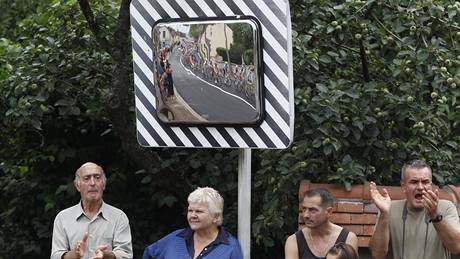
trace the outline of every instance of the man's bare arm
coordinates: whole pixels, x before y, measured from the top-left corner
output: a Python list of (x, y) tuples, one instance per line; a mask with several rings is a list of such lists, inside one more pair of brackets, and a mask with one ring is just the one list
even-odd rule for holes
[(390, 215), (391, 199), (386, 189), (383, 189), (383, 195), (378, 191), (375, 183), (371, 181), (370, 188), (371, 196), (375, 204), (379, 210), (380, 214), (377, 221), (373, 236), (372, 236), (369, 244), (369, 248), (371, 252), (373, 258), (378, 259), (383, 258), (387, 255), (388, 251), (390, 236), (389, 226), (390, 222)]
[(389, 223), (389, 214), (380, 214), (380, 215), (376, 224), (373, 235), (370, 240), (369, 248), (374, 259), (378, 259), (385, 258), (388, 252), (389, 242), (390, 238)]
[[(452, 227), (449, 221), (452, 221), (448, 218), (443, 218), (440, 222), (432, 223), (437, 232), (437, 233), (443, 244), (451, 253), (456, 254), (460, 253), (460, 235), (459, 228)], [(430, 218), (433, 219), (438, 216), (438, 202), (439, 204), (438, 188), (434, 191), (428, 190), (423, 192), (424, 206)], [(453, 221), (458, 224), (458, 215), (453, 211), (455, 218)], [(452, 208), (448, 208), (451, 210), (456, 210), (452, 205)], [(444, 217), (449, 217), (447, 213)]]
[(299, 259), (298, 253), (297, 240), (295, 234), (289, 236), (285, 244), (285, 259)]
[(355, 233), (351, 232), (349, 232), (348, 236), (345, 242), (351, 246), (355, 249), (356, 253), (358, 253), (358, 239)]
[(450, 225), (448, 221), (444, 220), (441, 220), (443, 221), (437, 223), (433, 223), (433, 225), (437, 232), (439, 237), (441, 240), (444, 246), (453, 254), (459, 254), (460, 252), (460, 233), (454, 228)]

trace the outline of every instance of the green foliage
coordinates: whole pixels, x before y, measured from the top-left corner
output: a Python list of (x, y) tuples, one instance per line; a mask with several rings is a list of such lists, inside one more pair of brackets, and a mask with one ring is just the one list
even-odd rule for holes
[(456, 166), (460, 158), (459, 141), (460, 91), (458, 87), (460, 78), (459, 3), (451, 1), (337, 1), (295, 0), (290, 2), (292, 9), (296, 116), (295, 141), (289, 150), (277, 152), (268, 151), (260, 153), (261, 161), (257, 174), (256, 188), (266, 190), (263, 197), (256, 196), (257, 204), (264, 204), (258, 210), (253, 227), (253, 236), (266, 247), (272, 245), (273, 241), (282, 243), (287, 235), (295, 230), (298, 201), (295, 197), (300, 179), (308, 179), (314, 182), (340, 183), (349, 189), (352, 184), (372, 179), (380, 184), (398, 184), (400, 167), (404, 161), (415, 158), (425, 159), (432, 164), (435, 184), (460, 183), (460, 169)]
[(243, 59), (245, 64), (253, 64), (254, 62), (254, 50), (252, 49), (248, 49), (243, 52)]
[(227, 56), (227, 52), (230, 57), (230, 62), (234, 63), (235, 64), (240, 64), (242, 63), (242, 59), (249, 61), (249, 62), (245, 64), (251, 64), (252, 60), (249, 60), (250, 54), (252, 53), (246, 52), (248, 53), (247, 57), (243, 55), (244, 50), (242, 45), (240, 44), (231, 44), (230, 48), (228, 52), (225, 48), (218, 47), (216, 50), (217, 54), (222, 57), (224, 61), (228, 60)]
[(41, 1), (35, 0), (0, 0), (0, 6), (2, 6), (2, 12), (0, 12), (0, 24), (3, 24), (0, 27), (0, 34), (3, 37), (9, 37), (13, 38), (18, 36), (16, 31), (17, 25), (21, 20), (25, 18), (29, 15), (31, 11), (38, 9), (39, 13), (43, 7), (47, 5), (51, 1), (45, 0)]
[(231, 44), (229, 51), (230, 61), (235, 64), (242, 64), (242, 59), (243, 53), (245, 50), (243, 44), (237, 43), (233, 43), (235, 44)]
[[(247, 49), (243, 51), (243, 50), (240, 45), (236, 45), (232, 44), (230, 49), (229, 52), (231, 62), (237, 64), (241, 64), (242, 59), (243, 59), (245, 64), (249, 65), (254, 63), (254, 53), (253, 49)], [(217, 54), (222, 57), (224, 61), (228, 61), (227, 55), (227, 51), (225, 48), (218, 47), (216, 50)]]
[(232, 29), (233, 33), (233, 42), (230, 47), (229, 52), (231, 62), (237, 64), (242, 64), (243, 61), (246, 64), (253, 64), (254, 48), (254, 35), (253, 28), (249, 24), (243, 23), (236, 23), (227, 25)]
[(220, 47), (216, 48), (216, 51), (218, 55), (222, 57), (224, 61), (228, 61), (227, 53), (227, 49), (225, 48)]
[(199, 39), (206, 29), (206, 25), (200, 24), (193, 24), (191, 25), (190, 26), (189, 34), (195, 41), (199, 40)]
[[(374, 180), (381, 184), (398, 184), (401, 163), (412, 158), (423, 158), (432, 164), (436, 184), (459, 183), (459, 170), (460, 94), (459, 3), (451, 1), (341, 1), (291, 0), (292, 10), (296, 114), (294, 143), (289, 149), (280, 151), (267, 150), (253, 151), (252, 233), (254, 258), (282, 258), (284, 239), (296, 229), (298, 204), (297, 193), (300, 180), (336, 183), (349, 187), (365, 180)], [(82, 162), (90, 160), (103, 164), (108, 177), (105, 200), (125, 211), (130, 219), (136, 259), (140, 257), (145, 246), (175, 228), (185, 226), (186, 195), (198, 186), (213, 186), (225, 197), (225, 226), (236, 235), (237, 154), (235, 150), (203, 150), (161, 149), (149, 150), (148, 159), (153, 169), (142, 168), (127, 157), (129, 151), (123, 144), (130, 137), (114, 131), (107, 108), (115, 105), (111, 74), (113, 62), (110, 56), (101, 50), (89, 30), (76, 1), (53, 1), (53, 5), (31, 10), (22, 7), (3, 16), (1, 30), (9, 32), (0, 41), (0, 188), (2, 192), (0, 203), (0, 258), (43, 258), (49, 256), (53, 220), (58, 211), (78, 202), (78, 195), (72, 185), (73, 172)], [(106, 39), (116, 25), (118, 1), (94, 1), (92, 7)], [(252, 47), (244, 45), (249, 34), (239, 31), (233, 35), (235, 41), (230, 50), (230, 59), (235, 63), (247, 62)], [(205, 28), (197, 26), (190, 29), (198, 38)], [(12, 17), (17, 25), (12, 29)], [(132, 73), (128, 66), (125, 74)]]
[(64, 1), (63, 3), (57, 2), (35, 14), (31, 14), (17, 24), (16, 33), (21, 37), (8, 39), (0, 39), (0, 125), (0, 187), (3, 191), (0, 212), (1, 227), (0, 258), (33, 258), (49, 256), (52, 222), (62, 198), (67, 201), (76, 202), (75, 198), (69, 196), (57, 183), (71, 177), (67, 168), (75, 168), (78, 162), (102, 156), (93, 156), (105, 148), (101, 144), (108, 140), (106, 136), (98, 136), (111, 127), (104, 114), (104, 103), (109, 100), (111, 93), (107, 87), (111, 79), (105, 71), (110, 71), (110, 61), (107, 54), (98, 51), (94, 40), (90, 35), (85, 22), (75, 1)]
[(237, 44), (243, 45), (243, 48), (248, 49), (252, 49), (254, 44), (253, 34), (253, 29), (249, 24), (245, 23), (236, 23), (232, 24), (228, 24), (228, 26), (232, 29), (233, 33), (233, 39), (234, 43), (239, 43)]

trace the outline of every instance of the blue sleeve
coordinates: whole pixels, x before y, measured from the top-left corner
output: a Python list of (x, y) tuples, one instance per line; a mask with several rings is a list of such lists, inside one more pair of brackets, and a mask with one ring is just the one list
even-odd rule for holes
[(230, 259), (243, 259), (242, 251), (238, 240), (235, 239), (235, 245), (233, 247), (233, 251), (232, 251)]
[(174, 244), (174, 239), (177, 233), (182, 230), (178, 230), (169, 234), (145, 248), (144, 253), (142, 259), (160, 259), (171, 258), (169, 254), (172, 250), (168, 248), (171, 244)]
[(155, 259), (155, 254), (157, 250), (157, 242), (154, 243), (145, 248), (144, 253), (142, 259)]

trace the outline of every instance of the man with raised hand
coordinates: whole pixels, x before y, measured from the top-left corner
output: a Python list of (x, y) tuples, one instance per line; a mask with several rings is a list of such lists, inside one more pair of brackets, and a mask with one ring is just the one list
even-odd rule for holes
[(451, 253), (455, 254), (460, 253), (460, 226), (458, 214), (456, 208), (452, 202), (439, 199), (438, 190), (433, 190), (432, 183), (432, 171), (428, 164), (421, 160), (414, 160), (404, 164), (401, 173), (401, 186), (406, 198), (402, 200), (392, 201), (386, 189), (379, 192), (375, 183), (371, 181), (370, 188), (371, 196), (379, 211), (379, 216), (375, 227), (374, 234), (370, 241), (369, 247), (374, 259), (386, 258), (387, 254), (393, 258), (414, 259), (446, 259), (451, 258)]
[(103, 202), (102, 196), (105, 189), (106, 177), (102, 168), (99, 165), (89, 162), (84, 164), (76, 171), (74, 183), (75, 187), (80, 193), (81, 199), (79, 203), (60, 212), (56, 217), (54, 222), (52, 244), (51, 259), (99, 259), (104, 258), (129, 259), (133, 258), (130, 227), (128, 219), (124, 212)]

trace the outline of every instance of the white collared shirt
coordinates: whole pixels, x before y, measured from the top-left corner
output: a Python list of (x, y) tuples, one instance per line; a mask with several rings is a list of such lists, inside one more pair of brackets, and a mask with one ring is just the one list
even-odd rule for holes
[(63, 254), (73, 249), (77, 243), (83, 239), (84, 233), (88, 231), (87, 250), (82, 258), (87, 259), (91, 257), (99, 245), (107, 245), (107, 249), (113, 251), (117, 259), (129, 259), (133, 258), (129, 220), (124, 212), (103, 202), (101, 207), (97, 214), (91, 220), (84, 212), (80, 203), (62, 211), (56, 216), (54, 223), (51, 255), (50, 259), (61, 259)]

